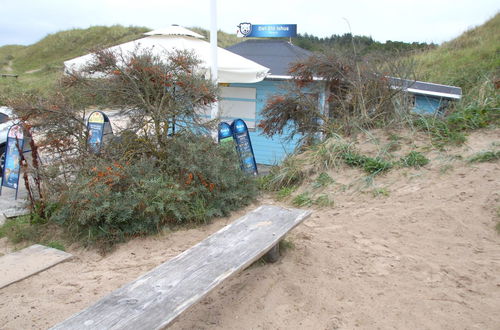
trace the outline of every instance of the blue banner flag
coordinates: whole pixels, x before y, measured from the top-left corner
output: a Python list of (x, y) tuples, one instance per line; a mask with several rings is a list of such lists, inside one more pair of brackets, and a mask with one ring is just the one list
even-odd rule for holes
[(240, 164), (242, 169), (245, 173), (249, 174), (258, 175), (257, 167), (251, 142), (250, 137), (246, 123), (241, 119), (237, 119), (232, 122), (231, 127), (234, 139), (236, 143), (236, 147), (238, 154), (240, 158)]
[(88, 140), (88, 144), (90, 149), (93, 153), (97, 153), (100, 151), (103, 141), (104, 136), (108, 134), (112, 134), (111, 124), (107, 116), (103, 112), (99, 111), (95, 111), (90, 114), (87, 125), (88, 133), (89, 135)]
[(230, 124), (229, 124), (225, 122), (220, 122), (218, 128), (218, 139), (219, 143), (223, 143), (232, 142), (233, 140), (233, 133)]
[(16, 191), (16, 200), (20, 175), (21, 159), (21, 154), (23, 149), (24, 143), (24, 136), (22, 127), (19, 125), (13, 125), (9, 130), (7, 136), (7, 140), (5, 156), (4, 168), (2, 178), (2, 182), (1, 186), (3, 186), (17, 190)]
[(262, 25), (252, 24), (247, 22), (245, 23), (241, 23), (238, 25), (237, 36), (240, 37), (297, 37), (297, 24), (274, 24)]

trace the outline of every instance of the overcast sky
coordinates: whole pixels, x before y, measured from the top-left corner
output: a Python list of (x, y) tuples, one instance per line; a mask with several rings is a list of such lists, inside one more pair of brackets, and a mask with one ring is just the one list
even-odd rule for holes
[[(500, 0), (284, 0), (218, 0), (218, 28), (229, 33), (235, 33), (237, 25), (241, 22), (249, 22), (253, 24), (297, 24), (298, 33), (307, 33), (322, 37), (346, 33), (351, 29), (353, 34), (370, 36), (379, 41), (393, 40), (410, 42), (414, 41), (439, 43), (452, 39), (468, 29), (481, 24), (496, 14), (500, 9)], [(177, 24), (188, 27), (197, 26), (209, 29), (209, 0), (17, 0), (0, 0), (0, 45), (11, 44), (33, 44), (48, 34), (72, 28), (86, 28), (90, 26), (119, 24), (127, 26), (144, 26), (155, 29)]]

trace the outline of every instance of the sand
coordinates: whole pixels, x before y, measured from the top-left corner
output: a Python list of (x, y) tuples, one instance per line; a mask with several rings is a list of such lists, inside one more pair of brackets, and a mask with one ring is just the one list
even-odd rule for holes
[[(500, 329), (500, 236), (494, 228), (499, 219), (500, 197), (500, 162), (470, 164), (463, 160), (475, 152), (500, 147), (500, 129), (472, 133), (466, 146), (427, 153), (432, 162), (423, 168), (394, 170), (364, 185), (354, 178), (361, 176), (359, 171), (345, 168), (329, 173), (343, 189), (320, 192), (330, 194), (336, 203), (333, 207), (313, 208), (313, 215), (288, 235), (287, 240), (293, 244), (275, 264), (257, 263), (226, 282), (178, 318), (170, 329), (489, 329)], [(65, 319), (117, 288), (195, 244), (261, 203), (277, 203), (264, 196), (259, 202), (227, 218), (218, 219), (208, 226), (173, 232), (166, 232), (154, 237), (136, 239), (118, 246), (116, 250), (106, 256), (76, 247), (67, 248), (76, 258), (0, 290), (0, 329), (45, 329)], [(13, 249), (3, 238), (0, 242), (0, 254)], [(382, 187), (387, 193), (376, 196), (372, 193)], [(359, 137), (361, 145), (370, 139)]]

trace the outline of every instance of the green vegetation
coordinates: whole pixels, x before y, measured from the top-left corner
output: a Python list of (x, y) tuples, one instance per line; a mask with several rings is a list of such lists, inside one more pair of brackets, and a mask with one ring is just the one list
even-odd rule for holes
[(45, 245), (49, 247), (63, 251), (65, 251), (65, 248), (63, 244), (57, 241), (51, 241), (46, 244)]
[[(257, 183), (255, 178), (242, 174), (233, 145), (217, 145), (206, 132), (213, 126), (200, 120), (196, 110), (215, 101), (217, 87), (201, 73), (193, 70), (200, 62), (188, 52), (169, 53), (162, 57), (146, 52), (131, 53), (131, 60), (122, 66), (117, 66), (116, 54), (97, 51), (97, 58), (78, 74), (67, 76), (50, 97), (41, 97), (35, 93), (27, 93), (8, 101), (23, 121), (29, 135), (31, 129), (36, 129), (40, 137), (32, 151), (28, 170), (34, 178), (30, 183), (29, 198), (33, 212), (29, 222), (18, 222), (10, 232), (15, 240), (30, 239), (31, 233), (44, 233), (51, 225), (64, 231), (69, 240), (107, 250), (117, 243), (133, 237), (158, 233), (166, 228), (207, 223), (214, 217), (222, 216), (251, 202), (257, 194)], [(82, 110), (92, 105), (97, 96), (105, 105), (135, 110), (126, 114), (130, 121), (128, 128), (117, 132), (97, 151), (89, 145), (89, 135)], [(37, 147), (51, 149), (51, 162), (41, 167)], [(102, 79), (87, 78), (89, 72), (113, 72)]]
[(316, 179), (312, 184), (312, 186), (314, 189), (318, 189), (326, 187), (331, 184), (335, 182), (332, 178), (330, 178), (332, 177), (325, 172), (321, 172)]
[[(115, 25), (113, 26), (95, 26), (85, 29), (72, 29), (51, 34), (34, 44), (28, 46), (14, 45), (8, 45), (0, 47), (0, 73), (18, 74), (20, 78), (0, 78), (0, 104), (6, 102), (1, 99), (23, 91), (34, 90), (47, 96), (55, 86), (62, 73), (64, 61), (83, 55), (95, 50), (108, 47), (141, 38), (143, 34), (151, 29), (144, 27), (125, 26)], [(226, 47), (241, 41), (234, 35), (219, 31), (218, 36), (219, 46)], [(208, 37), (208, 31), (198, 28), (193, 28), (194, 31)]]
[(283, 200), (289, 197), (297, 188), (297, 186), (292, 186), (290, 187), (283, 187), (277, 192), (276, 197), (279, 200)]
[(388, 197), (389, 195), (390, 194), (388, 189), (384, 187), (380, 188), (376, 188), (372, 190), (372, 193), (373, 197), (378, 197), (382, 196), (384, 197)]
[(9, 219), (0, 227), (0, 237), (7, 237), (12, 243), (16, 244), (22, 241), (35, 241), (38, 239), (37, 232), (38, 231), (36, 226), (31, 226), (29, 215), (20, 217)]
[(89, 245), (96, 245), (105, 248), (130, 237), (145, 235), (158, 232), (162, 227), (193, 223), (206, 223), (213, 217), (228, 215), (232, 211), (252, 201), (257, 192), (253, 179), (241, 174), (232, 146), (216, 145), (208, 138), (192, 136), (179, 136), (171, 141), (169, 145), (171, 156), (165, 159), (160, 168), (148, 158), (135, 159), (129, 163), (117, 161), (111, 164), (106, 160), (92, 159), (80, 172), (67, 191), (63, 192), (59, 198), (61, 202), (51, 219), (68, 230), (71, 236)]
[(272, 191), (278, 191), (283, 188), (288, 188), (300, 185), (303, 181), (306, 176), (306, 173), (304, 169), (304, 163), (296, 157), (290, 156), (283, 161), (281, 165), (272, 167), (270, 173), (262, 179), (261, 184), (261, 188), (265, 190)]
[(429, 159), (428, 159), (423, 155), (420, 152), (412, 151), (410, 153), (405, 156), (401, 158), (400, 163), (405, 167), (412, 167), (417, 168), (417, 169), (426, 165), (429, 163)]
[(438, 147), (442, 147), (447, 144), (456, 145), (462, 145), (466, 140), (466, 135), (467, 131), (481, 128), (485, 128), (489, 126), (496, 126), (500, 125), (500, 112), (498, 106), (498, 98), (488, 98), (482, 106), (472, 102), (467, 105), (461, 103), (456, 111), (446, 117), (428, 116), (418, 116), (412, 123), (414, 127), (429, 134), (434, 144)]
[(291, 250), (295, 248), (295, 244), (289, 239), (283, 239), (279, 241), (279, 245), (280, 253), (287, 252), (285, 251)]
[(362, 169), (366, 172), (371, 175), (376, 175), (387, 171), (392, 168), (393, 164), (392, 163), (379, 158), (378, 157), (374, 158), (359, 154), (355, 152), (348, 152), (343, 154), (343, 158), (346, 164), (353, 167), (357, 167)]
[(321, 194), (323, 195), (319, 195), (314, 201), (313, 204), (319, 207), (331, 207), (335, 204), (334, 203), (327, 194)]
[(342, 35), (332, 35), (329, 37), (317, 37), (313, 35), (305, 33), (306, 34), (299, 34), (297, 38), (293, 42), (298, 46), (313, 51), (321, 51), (327, 49), (335, 49), (339, 51), (343, 51), (352, 52), (353, 43), (359, 54), (364, 55), (376, 53), (380, 53), (391, 54), (391, 55), (435, 48), (435, 44), (418, 43), (418, 42), (409, 43), (389, 40), (382, 42), (375, 41), (372, 37), (364, 36), (354, 36), (350, 33), (346, 33)]
[(83, 55), (99, 48), (103, 48), (140, 38), (149, 29), (142, 27), (125, 27), (116, 25), (110, 27), (96, 26), (85, 29), (74, 29), (51, 34), (34, 44), (29, 46), (9, 45), (0, 47), (0, 71), (4, 73), (19, 74), (19, 79), (5, 78), (0, 79), (0, 92), (3, 98), (11, 96), (22, 91), (33, 90), (46, 95), (54, 88), (58, 78), (62, 75), (63, 62), (69, 59)]
[(471, 99), (479, 96), (480, 92), (485, 88), (485, 84), (490, 84), (494, 79), (498, 79), (500, 64), (500, 14), (496, 14), (494, 17), (484, 24), (466, 32), (457, 38), (443, 44), (438, 48), (416, 55), (415, 59), (419, 65), (420, 79), (426, 81), (463, 87), (462, 88), (466, 99)]
[(304, 192), (294, 197), (292, 201), (292, 204), (298, 207), (308, 207), (312, 206), (314, 202), (312, 198), (311, 197), (309, 192)]
[(493, 162), (499, 160), (500, 160), (500, 151), (484, 151), (486, 152), (481, 152), (474, 155), (467, 160), (471, 163), (482, 162)]
[[(4, 224), (0, 226), (0, 238), (5, 237), (13, 244), (21, 244), (21, 246), (29, 244), (40, 244), (64, 251), (66, 247), (60, 242), (65, 240), (62, 236), (62, 232), (59, 230), (52, 224), (46, 222), (35, 222), (31, 215), (27, 215), (9, 219)], [(61, 239), (56, 241), (54, 238)]]

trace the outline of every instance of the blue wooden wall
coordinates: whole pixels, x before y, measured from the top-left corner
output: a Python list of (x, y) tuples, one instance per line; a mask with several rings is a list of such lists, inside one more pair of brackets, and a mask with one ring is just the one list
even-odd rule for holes
[(416, 113), (420, 114), (431, 115), (435, 114), (439, 109), (443, 101), (443, 99), (442, 98), (416, 94), (415, 97), (415, 103), (413, 111)]
[[(250, 135), (257, 163), (262, 164), (273, 165), (280, 162), (289, 154), (293, 152), (298, 143), (299, 137), (294, 138), (292, 141), (287, 141), (281, 136), (275, 136), (271, 138), (262, 135), (262, 129), (257, 126), (260, 120), (262, 120), (261, 111), (265, 106), (269, 97), (284, 92), (279, 87), (284, 82), (280, 81), (265, 80), (258, 83), (250, 84), (230, 84), (229, 87), (237, 87), (256, 88), (256, 108), (255, 131), (251, 131)], [(222, 120), (230, 122), (234, 118), (222, 117)], [(243, 118), (247, 122), (252, 121), (251, 119)], [(231, 99), (230, 97), (225, 99)]]

